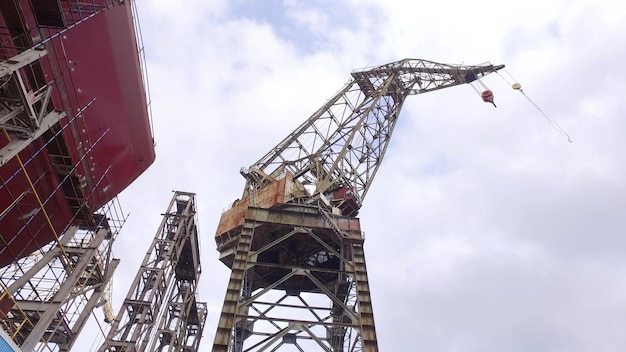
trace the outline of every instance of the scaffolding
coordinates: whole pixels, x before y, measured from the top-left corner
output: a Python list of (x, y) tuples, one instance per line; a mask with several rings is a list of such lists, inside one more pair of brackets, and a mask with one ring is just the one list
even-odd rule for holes
[(120, 261), (112, 256), (112, 245), (125, 221), (117, 199), (102, 208), (98, 214), (100, 220), (97, 225), (89, 227), (72, 226), (64, 234), (57, 243), (48, 244), (39, 251), (0, 270), (0, 281), (3, 292), (0, 296), (0, 303), (8, 309), (3, 310), (0, 321), (4, 330), (23, 351), (69, 351), (90, 315), (96, 307), (110, 305), (110, 297), (107, 297), (105, 288)]
[[(40, 0), (36, 1), (2, 0), (0, 7), (0, 324), (7, 335), (24, 351), (66, 351), (70, 349), (83, 326), (96, 307), (103, 307), (106, 321), (114, 318), (110, 303), (110, 279), (118, 263), (112, 256), (111, 249), (114, 240), (126, 219), (111, 183), (114, 165), (98, 160), (96, 149), (102, 150), (111, 136), (109, 127), (95, 124), (100, 107), (94, 103), (100, 96), (85, 94), (73, 73), (77, 64), (66, 55), (67, 36), (85, 32), (94, 23), (102, 23), (102, 17), (94, 18), (115, 6), (117, 13), (132, 12), (134, 31), (138, 29), (134, 2), (111, 0)], [(147, 87), (141, 38), (128, 33), (128, 37), (136, 40), (144, 91)]]
[[(57, 70), (54, 79), (46, 80), (39, 62), (52, 49), (50, 43), (65, 32), (119, 2), (106, 0), (86, 2), (76, 0), (50, 1), (43, 0), (31, 3), (31, 11), (37, 26), (28, 28), (19, 20), (25, 18), (23, 11), (17, 1), (4, 1), (0, 7), (5, 26), (0, 27), (0, 87), (3, 93), (0, 97), (0, 126), (6, 134), (11, 134), (18, 137), (12, 140), (0, 150), (0, 167), (15, 156), (34, 140), (38, 138), (47, 130), (66, 116), (65, 112), (56, 110), (50, 105), (54, 85), (62, 83)], [(67, 94), (68, 90), (63, 90), (60, 94)]]
[(105, 341), (98, 351), (103, 352), (138, 351), (170, 351), (185, 352), (198, 351), (199, 345), (207, 314), (207, 304), (196, 301), (198, 280), (201, 272), (195, 194), (176, 191), (148, 250), (118, 314), (113, 323)]
[[(0, 262), (0, 267), (10, 264), (13, 258), (21, 258), (53, 241), (57, 242), (61, 234), (68, 229), (69, 224), (92, 226), (98, 222), (93, 216), (94, 204), (104, 204), (99, 199), (112, 199), (116, 194), (107, 193), (107, 176), (110, 166), (97, 165), (93, 150), (109, 131), (104, 129), (96, 136), (85, 133), (90, 123), (86, 115), (97, 97), (79, 99), (81, 90), (66, 73), (71, 63), (60, 50), (64, 50), (60, 40), (67, 31), (87, 21), (116, 3), (112, 1), (94, 1), (90, 4), (78, 1), (34, 1), (29, 9), (23, 9), (17, 1), (4, 1), (0, 6), (4, 27), (0, 27), (0, 179), (0, 197), (4, 201), (0, 205), (0, 222), (1, 228), (0, 253), (4, 259)], [(38, 25), (29, 27), (22, 22), (33, 16)]]

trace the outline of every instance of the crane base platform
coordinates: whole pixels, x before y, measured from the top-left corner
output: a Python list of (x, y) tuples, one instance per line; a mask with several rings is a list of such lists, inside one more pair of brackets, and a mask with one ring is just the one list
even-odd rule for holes
[(235, 351), (278, 350), (284, 345), (296, 345), (304, 350), (320, 349), (338, 351), (351, 350), (378, 351), (371, 300), (363, 250), (363, 239), (358, 218), (352, 218), (334, 215), (322, 207), (294, 204), (283, 204), (272, 209), (248, 207), (243, 224), (233, 234), (236, 238), (234, 245), (222, 249), (222, 259), (232, 270), (212, 351), (229, 351), (233, 345)]

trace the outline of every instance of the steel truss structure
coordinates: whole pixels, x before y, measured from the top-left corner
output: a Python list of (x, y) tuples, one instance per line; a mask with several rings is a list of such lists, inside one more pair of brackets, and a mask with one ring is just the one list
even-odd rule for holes
[[(96, 102), (105, 103), (101, 93), (81, 85), (80, 79), (90, 74), (76, 69), (76, 55), (67, 58), (67, 38), (93, 30), (107, 14), (116, 13), (132, 2), (115, 0), (93, 0), (88, 2), (76, 0), (31, 1), (8, 0), (0, 2), (0, 233), (0, 267), (10, 264), (13, 259), (20, 258), (59, 238), (69, 223), (81, 226), (94, 225), (93, 213), (116, 195), (121, 190), (113, 188), (120, 182), (108, 182), (117, 177), (118, 166), (97, 157), (98, 151), (108, 147), (118, 125), (104, 126)], [(143, 86), (147, 93), (147, 85), (141, 37), (128, 32), (128, 37), (136, 39)], [(139, 34), (134, 1), (128, 7), (132, 8), (135, 32)], [(104, 26), (100, 26), (98, 36), (94, 32), (93, 43), (103, 39)], [(75, 38), (72, 45), (82, 41)]]
[(99, 347), (99, 352), (108, 351), (114, 352), (127, 351), (169, 351), (186, 352), (197, 351), (207, 315), (207, 304), (196, 301), (197, 287), (201, 271), (195, 193), (175, 192), (152, 243), (131, 286), (120, 310), (112, 325), (105, 342)]
[(236, 247), (232, 265), (232, 272), (212, 351), (257, 351), (274, 350), (286, 346), (295, 346), (298, 350), (349, 351), (370, 351), (376, 349), (376, 337), (363, 248), (363, 238), (358, 219), (329, 214), (324, 210), (310, 205), (291, 204), (278, 208), (269, 209), (249, 207)]
[(70, 351), (84, 325), (96, 307), (104, 306), (110, 309), (110, 298), (106, 293), (106, 287), (120, 261), (112, 257), (111, 249), (114, 241), (125, 220), (121, 215), (119, 204), (115, 201), (103, 208), (97, 225), (80, 228), (76, 226), (70, 227), (56, 244), (51, 244), (30, 256), (2, 269), (0, 276), (3, 291), (0, 297), (0, 302), (8, 313), (1, 313), (0, 322), (3, 328), (23, 351)]
[(363, 200), (382, 161), (404, 102), (407, 97), (472, 82), (505, 66), (488, 64), (473, 66), (443, 64), (420, 59), (406, 59), (380, 66), (353, 71), (349, 82), (291, 134), (247, 170), (243, 171), (247, 180), (246, 191), (263, 188), (285, 172), (289, 172), (304, 184), (315, 185), (315, 193), (323, 193), (338, 187), (351, 187), (362, 201)]
[(363, 238), (357, 213), (382, 162), (403, 104), (407, 97), (475, 81), (504, 67), (500, 65), (448, 65), (420, 59), (405, 59), (393, 63), (354, 71), (349, 82), (291, 134), (250, 167), (240, 170), (246, 181), (242, 198), (223, 213), (215, 235), (221, 261), (232, 269), (213, 347), (214, 352), (272, 351), (285, 350), (361, 351), (370, 352), (378, 350), (363, 248)]
[[(110, 289), (107, 285), (118, 263), (111, 255), (111, 246), (125, 219), (113, 188), (120, 181), (111, 177), (116, 168), (109, 160), (101, 161), (96, 151), (105, 148), (115, 126), (95, 129), (98, 105), (95, 101), (103, 96), (82, 86), (79, 79), (89, 75), (76, 69), (76, 56), (68, 57), (67, 51), (80, 40), (66, 41), (67, 37), (87, 32), (99, 46), (106, 28), (97, 26), (107, 14), (123, 9), (129, 2), (114, 0), (50, 0), (37, 1), (1, 0), (0, 5), (0, 134), (0, 292), (0, 324), (9, 336), (25, 351), (37, 350), (66, 351), (70, 349), (86, 320), (96, 307), (102, 306), (107, 320), (114, 320), (110, 304)], [(143, 50), (140, 39), (130, 32), (125, 36), (137, 42), (137, 50)], [(102, 31), (97, 34), (92, 30), (97, 27)], [(138, 24), (133, 20), (136, 33)]]

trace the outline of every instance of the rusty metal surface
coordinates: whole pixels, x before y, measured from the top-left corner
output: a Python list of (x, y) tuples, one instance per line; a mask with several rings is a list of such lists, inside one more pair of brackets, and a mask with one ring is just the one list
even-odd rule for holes
[(322, 350), (343, 351), (356, 350), (373, 352), (378, 350), (367, 273), (365, 267), (359, 219), (330, 214), (324, 210), (307, 205), (290, 204), (282, 208), (271, 208), (247, 207), (244, 223), (232, 236), (238, 239), (228, 252), (227, 261), (232, 270), (213, 346), (213, 351), (244, 351), (280, 350), (296, 344), (303, 350)]
[[(288, 196), (287, 191), (292, 188), (293, 179), (290, 173), (282, 178), (272, 183), (266, 187), (260, 190), (256, 193), (255, 206), (263, 208), (270, 208), (278, 204), (287, 202)], [(236, 200), (229, 209), (222, 214), (216, 232), (216, 239), (228, 232), (242, 225), (248, 208), (252, 203), (249, 195), (240, 200)]]

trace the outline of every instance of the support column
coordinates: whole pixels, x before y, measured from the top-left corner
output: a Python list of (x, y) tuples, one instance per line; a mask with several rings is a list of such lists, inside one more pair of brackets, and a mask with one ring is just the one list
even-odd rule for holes
[(207, 314), (206, 303), (196, 303), (197, 285), (201, 271), (200, 262), (195, 195), (191, 193), (175, 192), (155, 237), (147, 252), (120, 310), (112, 325), (104, 343), (99, 348), (98, 352), (145, 351), (197, 351)]
[(235, 326), (241, 322), (238, 312), (240, 297), (245, 297), (246, 295), (242, 293), (250, 251), (255, 225), (254, 220), (246, 220), (243, 226), (240, 234), (234, 261), (232, 265), (230, 277), (215, 337), (213, 349), (214, 352), (228, 352), (228, 347), (231, 343), (235, 343), (234, 351), (239, 352), (241, 349), (243, 336), (235, 331)]
[(234, 235), (239, 238), (234, 250), (223, 249), (223, 253), (232, 253), (233, 259), (221, 257), (225, 263), (231, 263), (232, 270), (212, 351), (217, 352), (265, 351), (294, 350), (316, 350), (338, 352), (360, 351), (369, 352), (378, 351), (373, 317), (372, 306), (363, 251), (363, 240), (358, 219), (331, 214), (320, 208), (305, 205), (283, 204), (280, 209), (248, 208), (244, 223)]

